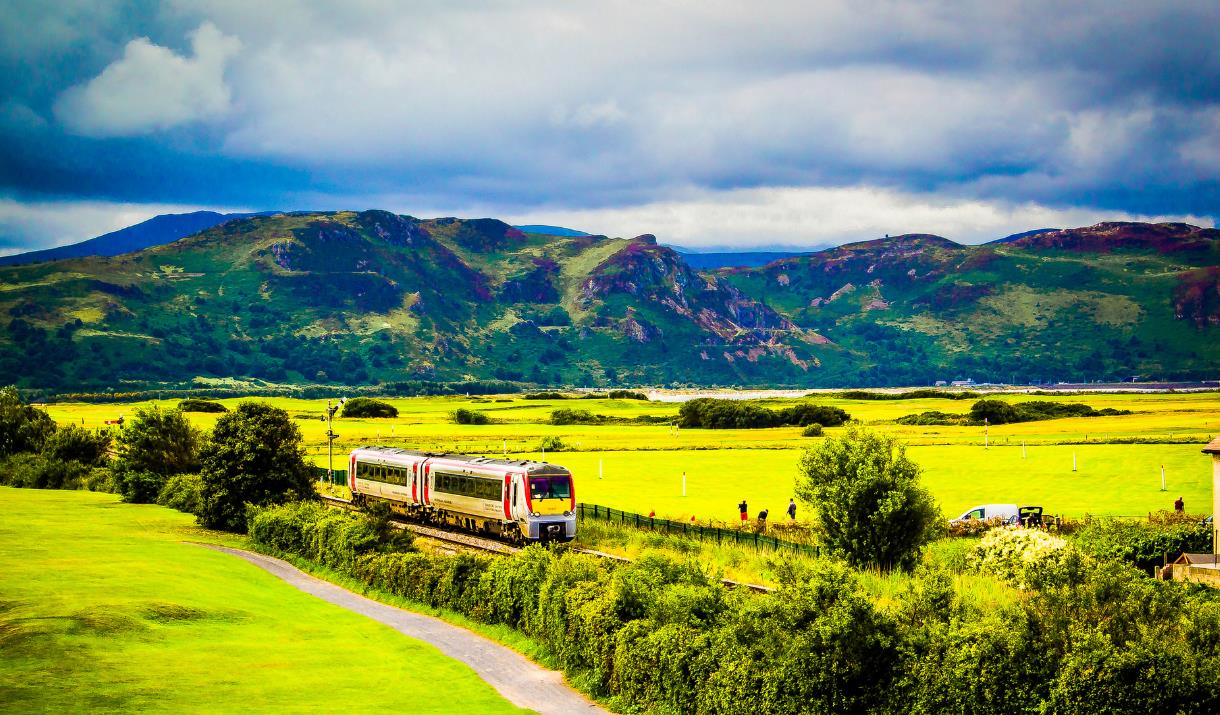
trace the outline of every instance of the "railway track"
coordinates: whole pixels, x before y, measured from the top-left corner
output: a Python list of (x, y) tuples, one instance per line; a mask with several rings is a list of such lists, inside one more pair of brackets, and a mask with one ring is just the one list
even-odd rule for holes
[[(458, 532), (407, 522), (391, 520), (391, 525), (399, 529), (408, 530), (426, 537), (467, 547), (473, 549), (502, 554), (513, 554), (519, 552), (521, 548), (498, 541)], [(730, 588), (743, 588), (762, 593), (770, 593), (775, 590), (770, 587), (722, 579), (721, 583)], [(332, 507), (353, 511), (357, 510), (350, 501), (335, 497), (321, 495), (321, 499)], [(574, 548), (575, 552), (606, 559), (627, 562), (632, 559), (594, 550)]]

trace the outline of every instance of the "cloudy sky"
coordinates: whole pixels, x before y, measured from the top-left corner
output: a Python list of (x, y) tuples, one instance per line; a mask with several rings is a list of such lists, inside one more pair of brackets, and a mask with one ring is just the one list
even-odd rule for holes
[(1212, 227), (1220, 204), (1220, 3), (1189, 1), (870, 2), (866, 0), (782, 2), (544, 2), (205, 0), (153, 2), (5, 0), (0, 15), (0, 254), (74, 242), (162, 213), (207, 208), (222, 210), (384, 208), (417, 216), (494, 216), (518, 223), (551, 223), (612, 235), (656, 234), (662, 241), (693, 247), (810, 246), (908, 232), (930, 232), (977, 243), (1031, 228), (1087, 225), (1100, 220), (1181, 220)]

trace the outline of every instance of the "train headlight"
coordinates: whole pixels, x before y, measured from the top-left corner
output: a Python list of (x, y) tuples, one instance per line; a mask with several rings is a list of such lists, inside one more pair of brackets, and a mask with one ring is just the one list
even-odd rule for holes
[(535, 511), (532, 514), (533, 517), (537, 518), (541, 516), (540, 512)]

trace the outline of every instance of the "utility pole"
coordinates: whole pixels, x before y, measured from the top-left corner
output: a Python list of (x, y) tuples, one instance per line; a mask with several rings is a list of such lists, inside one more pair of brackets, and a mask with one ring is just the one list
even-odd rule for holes
[(327, 425), (328, 427), (326, 435), (328, 439), (328, 479), (329, 483), (333, 484), (333, 445), (334, 439), (338, 436), (333, 432), (332, 425), (332, 419), (334, 414), (342, 404), (343, 400), (332, 406), (331, 400), (328, 400), (327, 407)]

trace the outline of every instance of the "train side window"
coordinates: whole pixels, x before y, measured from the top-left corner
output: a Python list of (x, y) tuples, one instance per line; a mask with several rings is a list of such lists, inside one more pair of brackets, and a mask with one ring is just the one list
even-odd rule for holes
[(517, 506), (517, 490), (514, 484), (513, 486), (510, 481), (510, 489), (512, 493), (512, 506), (515, 507)]

